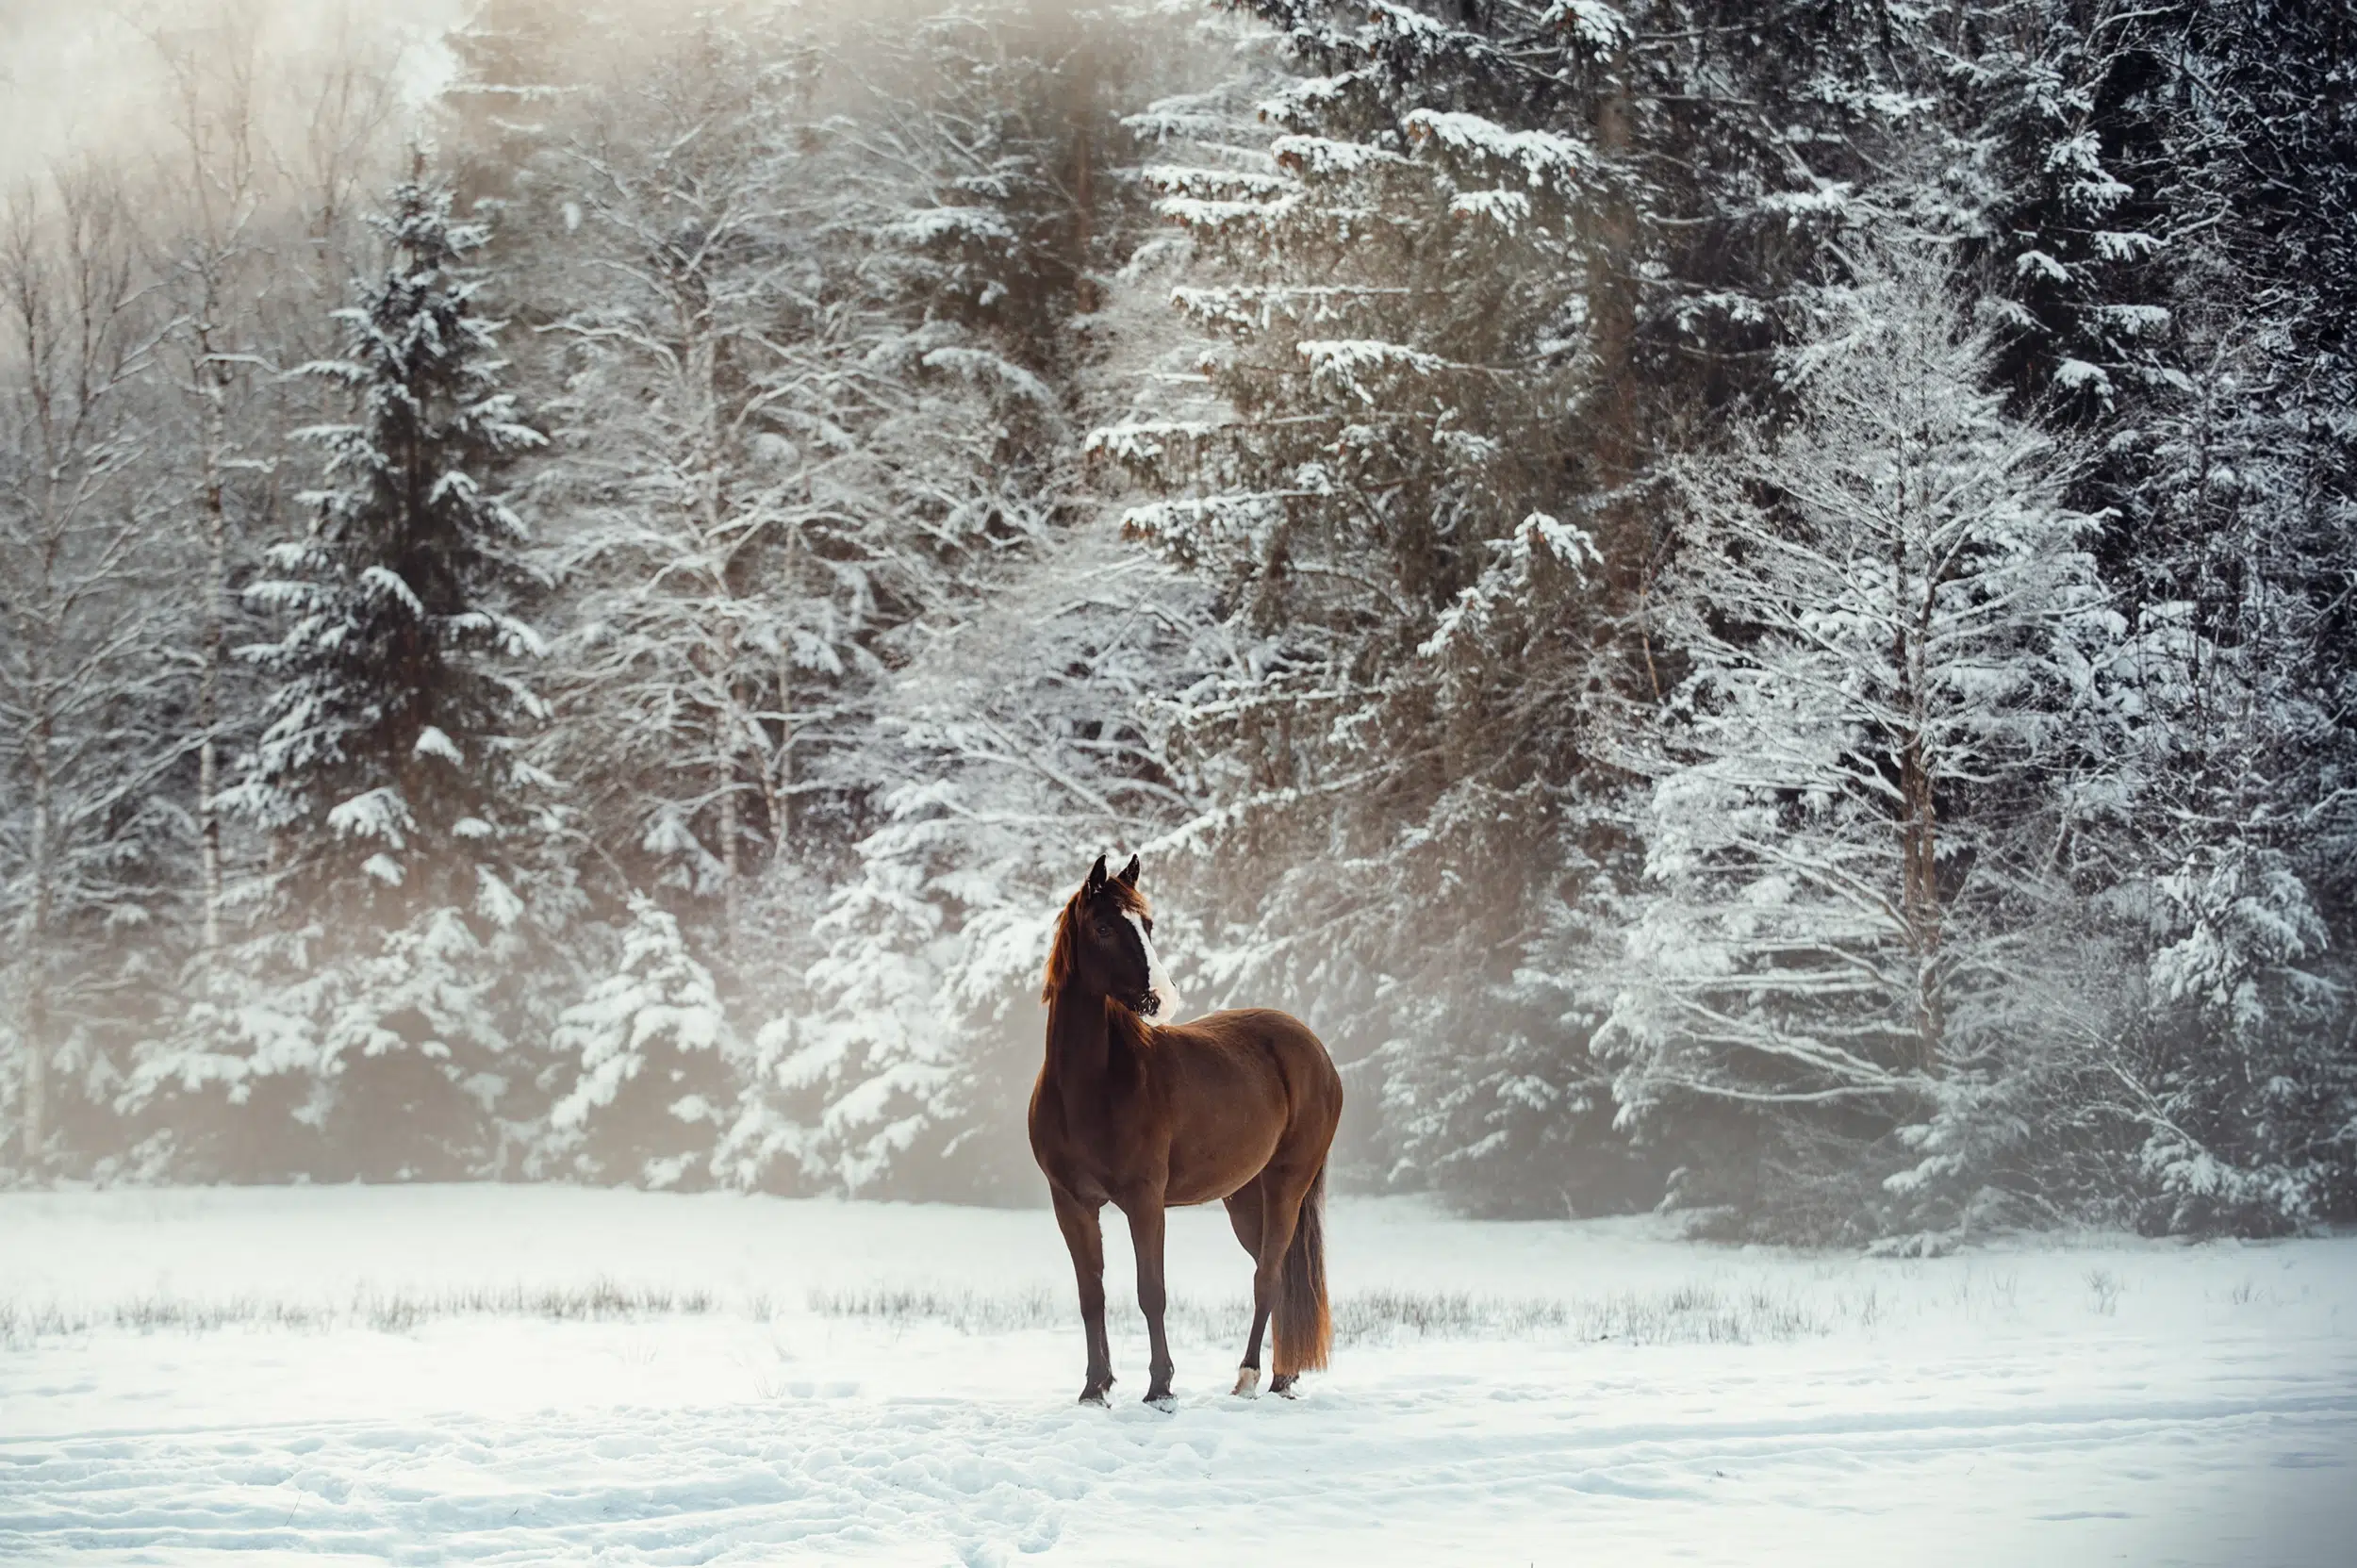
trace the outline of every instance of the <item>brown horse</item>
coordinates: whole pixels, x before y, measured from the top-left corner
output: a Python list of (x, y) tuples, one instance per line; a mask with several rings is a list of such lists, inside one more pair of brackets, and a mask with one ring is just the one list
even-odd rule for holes
[(1253, 1324), (1233, 1393), (1257, 1395), (1262, 1334), (1275, 1316), (1275, 1392), (1290, 1395), (1300, 1372), (1325, 1367), (1331, 1345), (1321, 1233), (1325, 1165), (1343, 1106), (1342, 1081), (1321, 1041), (1296, 1018), (1274, 1010), (1224, 1011), (1180, 1026), (1146, 1022), (1177, 1005), (1151, 941), (1153, 919), (1137, 887), (1138, 860), (1110, 879), (1102, 856), (1062, 913), (1046, 972), (1047, 1049), (1028, 1114), (1030, 1140), (1075, 1266), (1087, 1342), (1087, 1372), (1080, 1401), (1103, 1405), (1113, 1379), (1106, 1334), (1100, 1209), (1109, 1200), (1128, 1216), (1136, 1257), (1138, 1299), (1151, 1337), (1149, 1404), (1171, 1409), (1173, 1364), (1164, 1330), (1164, 1209), (1223, 1199), (1239, 1240), (1255, 1260)]

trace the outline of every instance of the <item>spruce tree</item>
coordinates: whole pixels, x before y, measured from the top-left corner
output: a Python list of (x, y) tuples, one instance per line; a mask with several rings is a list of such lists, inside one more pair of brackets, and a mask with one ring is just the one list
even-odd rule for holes
[(1862, 182), (1913, 111), (1905, 88), (1922, 50), (1908, 28), (1834, 7), (1780, 16), (1771, 33), (1753, 8), (1708, 1), (1540, 7), (1260, 0), (1297, 74), (1259, 96), (1260, 146), (1195, 110), (1148, 175), (1195, 248), (1196, 272), (1174, 302), (1211, 338), (1198, 369), (1227, 407), (1168, 411), (1168, 390), (1095, 442), (1161, 498), (1129, 511), (1130, 530), (1212, 586), (1219, 615), (1248, 652), (1173, 727), (1221, 803), (1222, 903), (1239, 912), (1237, 971), (1254, 987), (1316, 997), (1325, 1026), (1384, 1044), (1369, 1086), (1383, 1104), (1395, 1164), (1483, 1209), (1555, 1211), (1647, 1200), (1648, 1173), (1612, 1131), (1607, 1078), (1586, 1049), (1595, 1016), (1576, 997), (1598, 890), (1635, 873), (1612, 773), (1597, 757), (1596, 714), (1624, 697), (1655, 701), (1677, 679), (1645, 623), (1663, 512), (1651, 494), (1664, 454), (1707, 445), (1726, 409), (1773, 395), (1772, 351), (1804, 285), (1822, 274), (1822, 239), (1856, 218)]
[(2138, 388), (2106, 435), (2102, 500), (2117, 517), (2112, 550), (2137, 635), (2131, 690), (2141, 722), (2126, 761), (2137, 784), (2116, 854), (2141, 983), (2141, 1015), (2121, 1041), (2119, 1114), (2134, 1133), (2138, 1223), (2152, 1230), (2276, 1230), (2357, 1213), (2357, 1055), (2351, 1055), (2352, 772), (2350, 581), (2357, 501), (2357, 434), (2349, 423), (2357, 278), (2345, 239), (2357, 191), (2357, 134), (2347, 112), (2353, 18), (2348, 8), (2187, 3), (2134, 18), (2146, 36), (2157, 155), (2134, 180), (2168, 220), (2151, 297), (2164, 307), (2163, 373)]
[(272, 681), (265, 730), (233, 798), (273, 845), (265, 892), (274, 914), (262, 960), (305, 970), (242, 1069), (245, 1076), (294, 1075), (310, 1088), (299, 1116), (325, 1135), (313, 1169), (381, 1179), (483, 1169), (498, 1114), (516, 1087), (518, 974), (530, 930), (561, 916), (563, 882), (548, 853), (556, 823), (550, 778), (523, 760), (521, 745), (545, 710), (519, 672), (543, 644), (519, 612), (531, 590), (523, 524), (497, 487), (517, 455), (542, 443), (501, 385), (497, 322), (482, 314), (468, 259), (488, 238), (483, 225), (453, 221), (450, 190), (428, 177), (421, 155), (373, 222), (387, 245), (387, 268), (357, 305), (339, 312), (345, 352), (305, 371), (345, 388), (354, 419), (296, 433), (327, 454), (307, 537), (275, 547), (249, 598), (282, 622), (277, 641), (244, 651)]

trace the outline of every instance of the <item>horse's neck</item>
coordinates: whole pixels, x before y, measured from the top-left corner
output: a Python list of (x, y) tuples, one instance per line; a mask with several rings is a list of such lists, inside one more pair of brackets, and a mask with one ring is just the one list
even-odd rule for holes
[(1074, 1097), (1100, 1097), (1109, 1073), (1111, 1044), (1105, 999), (1068, 988), (1059, 992), (1049, 1005), (1045, 1074), (1066, 1097), (1068, 1103), (1081, 1103)]

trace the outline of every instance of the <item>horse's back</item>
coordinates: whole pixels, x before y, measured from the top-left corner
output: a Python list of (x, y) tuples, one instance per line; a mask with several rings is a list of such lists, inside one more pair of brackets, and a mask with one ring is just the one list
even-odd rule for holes
[(1147, 1048), (1167, 1139), (1166, 1203), (1194, 1204), (1228, 1197), (1274, 1164), (1321, 1164), (1340, 1116), (1342, 1083), (1321, 1042), (1300, 1020), (1273, 1009), (1226, 1011), (1152, 1032)]
[(1261, 1065), (1272, 1071), (1295, 1116), (1339, 1118), (1342, 1097), (1341, 1078), (1320, 1038), (1299, 1019), (1279, 1010), (1257, 1008), (1222, 1011), (1156, 1032), (1157, 1042), (1167, 1040), (1179, 1060), (1190, 1052), (1208, 1052)]

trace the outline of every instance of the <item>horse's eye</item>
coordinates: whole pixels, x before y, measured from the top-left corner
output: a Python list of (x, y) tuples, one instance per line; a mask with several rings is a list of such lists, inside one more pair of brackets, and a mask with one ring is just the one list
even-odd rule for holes
[(1112, 933), (1112, 929), (1109, 923), (1100, 922), (1096, 925), (1096, 933), (1101, 937), (1109, 937)]

